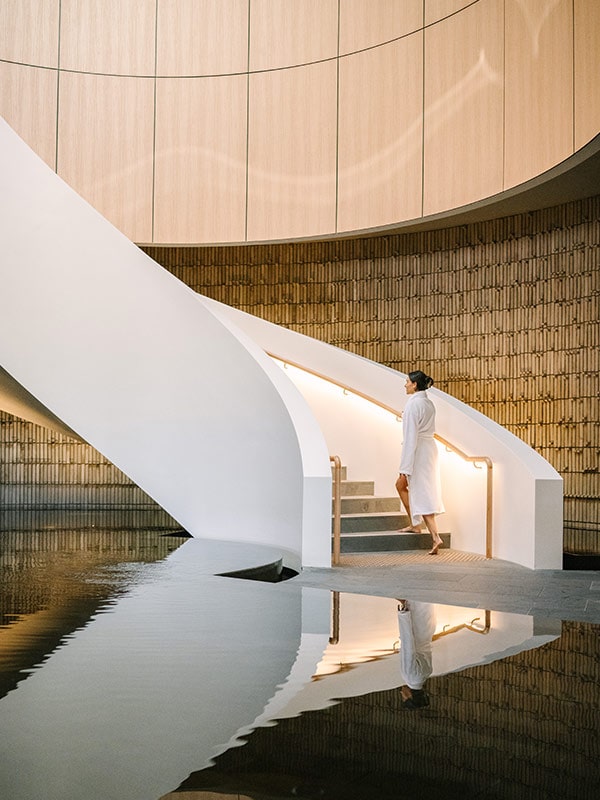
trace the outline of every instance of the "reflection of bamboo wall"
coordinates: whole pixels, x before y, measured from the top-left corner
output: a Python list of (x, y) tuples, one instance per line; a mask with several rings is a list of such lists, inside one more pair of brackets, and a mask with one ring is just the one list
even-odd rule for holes
[(494, 221), (436, 231), (331, 242), (208, 248), (145, 248), (148, 253), (193, 288), (209, 296), (269, 320), (401, 370), (422, 368), (434, 376), (438, 387), (468, 403), (513, 431), (549, 460), (565, 479), (565, 550), (600, 552), (597, 532), (600, 525), (598, 407), (599, 381), (600, 201), (599, 197), (551, 209)]
[(314, 788), (311, 797), (318, 797), (317, 787), (324, 786), (326, 796), (366, 797), (373, 797), (379, 781), (382, 797), (506, 798), (512, 800), (546, 800), (551, 797), (585, 800), (596, 798), (600, 777), (598, 742), (595, 732), (600, 711), (596, 626), (564, 622), (561, 638), (545, 646), (481, 666), (428, 680), (431, 705), (421, 712), (402, 709), (400, 689), (343, 699), (329, 708), (278, 721), (277, 726), (258, 728), (248, 737), (244, 747), (233, 748), (216, 758), (214, 767), (191, 775), (183, 786), (188, 790), (224, 785), (243, 794), (260, 784), (261, 776), (271, 775), (271, 785), (287, 785), (301, 777)]
[[(125, 589), (132, 582), (131, 567), (135, 562), (150, 563), (164, 558), (181, 543), (182, 539), (164, 536), (158, 531), (153, 534), (144, 529), (131, 531), (94, 529), (76, 530), (70, 520), (64, 529), (58, 525), (50, 530), (3, 532), (0, 537), (0, 698), (14, 689), (27, 673), (44, 661), (72, 632), (85, 626), (97, 612)], [(117, 565), (123, 566), (125, 561), (129, 569), (113, 569)]]
[(0, 625), (5, 625), (9, 619), (32, 614), (44, 609), (56, 610), (62, 606), (75, 608), (78, 600), (88, 597), (105, 596), (107, 588), (116, 591), (123, 582), (123, 575), (102, 573), (104, 567), (136, 562), (148, 563), (164, 558), (181, 543), (181, 539), (172, 536), (164, 537), (159, 530), (151, 534), (146, 530), (119, 530), (89, 529), (84, 532), (69, 527), (68, 523), (63, 529), (58, 525), (49, 530), (39, 530), (32, 536), (30, 531), (3, 531), (0, 543), (0, 581), (2, 589), (0, 612)]

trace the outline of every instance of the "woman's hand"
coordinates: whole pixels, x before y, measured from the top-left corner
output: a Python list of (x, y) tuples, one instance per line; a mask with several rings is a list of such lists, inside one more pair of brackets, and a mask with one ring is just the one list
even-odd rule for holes
[(396, 483), (396, 487), (398, 491), (408, 490), (408, 475), (400, 473)]

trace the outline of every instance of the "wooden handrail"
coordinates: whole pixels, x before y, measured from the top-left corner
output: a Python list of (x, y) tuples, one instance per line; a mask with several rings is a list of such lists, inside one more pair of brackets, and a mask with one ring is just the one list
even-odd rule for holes
[(332, 591), (332, 617), (331, 634), (329, 638), (329, 644), (335, 645), (339, 643), (340, 625), (340, 591)]
[(447, 635), (466, 629), (479, 634), (487, 634), (491, 628), (491, 610), (485, 610), (485, 621), (484, 626), (475, 624), (481, 619), (478, 617), (473, 619), (469, 622), (460, 624), (453, 626), (444, 626), (440, 632), (434, 634), (432, 638), (433, 641)]
[(341, 541), (341, 474), (342, 466), (340, 457), (336, 455), (330, 456), (330, 461), (333, 465), (333, 548), (332, 563), (335, 565), (339, 564), (340, 559)]

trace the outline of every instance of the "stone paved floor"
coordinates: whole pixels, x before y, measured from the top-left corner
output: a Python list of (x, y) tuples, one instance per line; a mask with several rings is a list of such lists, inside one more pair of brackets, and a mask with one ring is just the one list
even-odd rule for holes
[(539, 616), (558, 619), (600, 623), (600, 571), (560, 570), (546, 570), (536, 571), (504, 561), (486, 559), (480, 556), (443, 550), (436, 556), (429, 556), (423, 551), (411, 551), (403, 553), (382, 553), (370, 555), (342, 555), (339, 565), (328, 569), (306, 568), (289, 582), (306, 586), (375, 596), (396, 597)]

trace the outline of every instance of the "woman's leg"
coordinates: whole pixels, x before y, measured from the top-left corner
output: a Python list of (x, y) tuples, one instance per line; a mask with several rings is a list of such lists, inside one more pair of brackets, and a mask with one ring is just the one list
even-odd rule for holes
[(423, 514), (423, 519), (428, 530), (432, 537), (433, 546), (429, 554), (433, 555), (437, 554), (438, 550), (443, 543), (437, 529), (437, 525), (435, 517), (435, 514)]
[(407, 476), (403, 474), (400, 474), (395, 485), (403, 505), (409, 518), (409, 525), (406, 527), (401, 529), (400, 532), (420, 532), (420, 526), (413, 526), (410, 507), (408, 483)]

